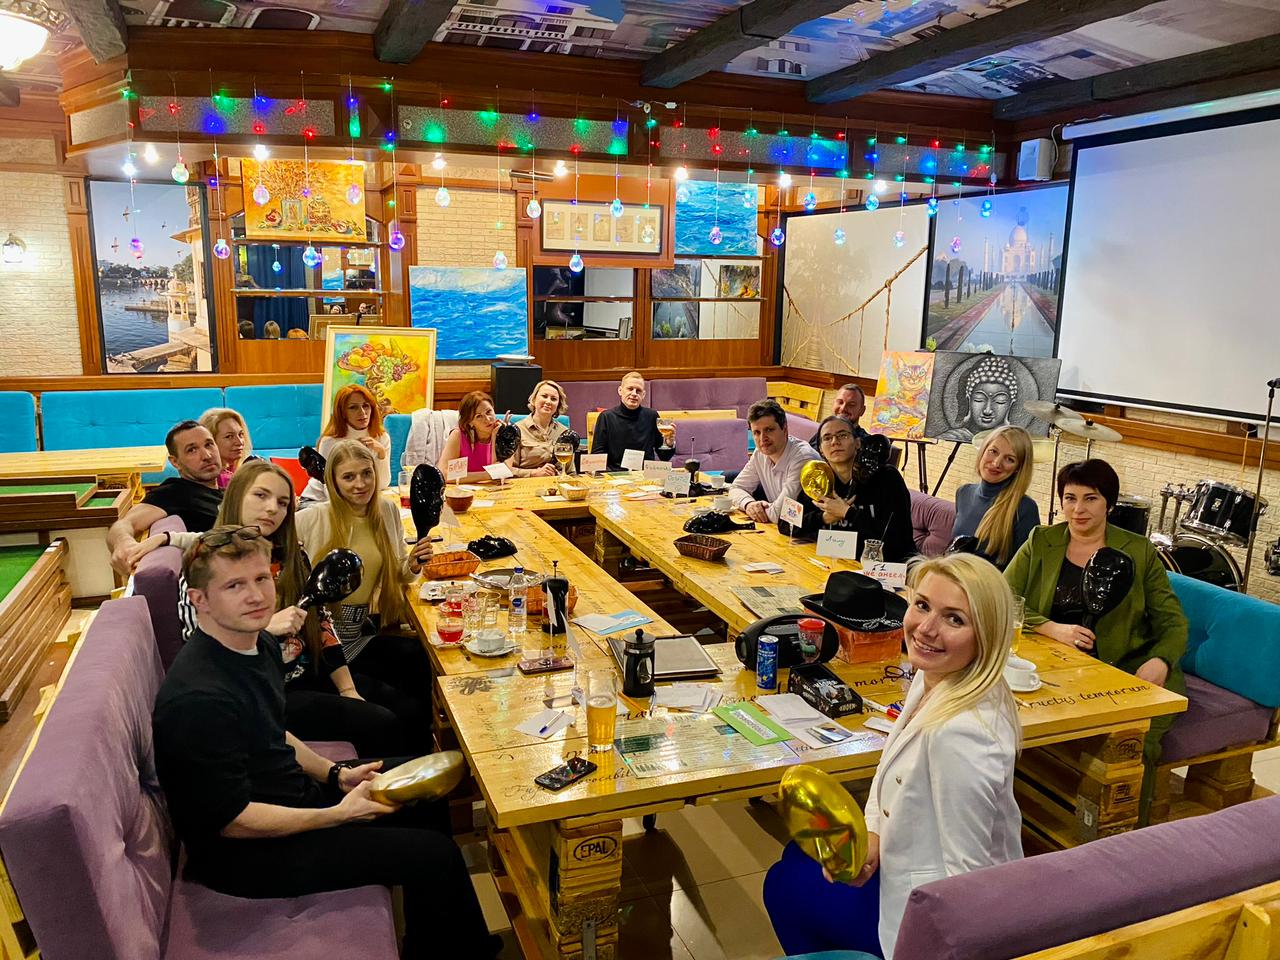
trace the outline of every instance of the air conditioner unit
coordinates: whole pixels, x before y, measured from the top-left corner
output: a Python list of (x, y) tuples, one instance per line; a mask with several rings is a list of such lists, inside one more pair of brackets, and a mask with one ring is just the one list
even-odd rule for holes
[(1051, 139), (1041, 138), (1022, 142), (1019, 149), (1017, 175), (1019, 181), (1046, 181), (1051, 179), (1057, 154), (1056, 146)]

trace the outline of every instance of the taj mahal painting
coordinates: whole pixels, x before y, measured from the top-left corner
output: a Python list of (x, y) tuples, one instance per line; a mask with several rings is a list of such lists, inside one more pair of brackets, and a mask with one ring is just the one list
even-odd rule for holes
[(946, 199), (939, 204), (930, 256), (931, 271), (923, 347), (933, 350), (972, 351), (1027, 357), (1050, 357), (1054, 355), (1068, 186), (1064, 185), (992, 194), (976, 193), (958, 200)]

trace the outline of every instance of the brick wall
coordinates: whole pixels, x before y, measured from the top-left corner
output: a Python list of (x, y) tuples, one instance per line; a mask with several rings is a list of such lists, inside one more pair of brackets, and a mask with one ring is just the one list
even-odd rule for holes
[[(489, 190), (450, 188), (450, 205), (444, 209), (434, 202), (438, 185), (424, 185), (418, 193), (418, 238), (417, 263), (422, 265), (491, 267), (495, 252), (500, 248), (506, 254), (511, 268), (516, 268), (516, 206), (514, 193)], [(450, 176), (467, 177), (471, 171), (449, 169)], [(492, 180), (493, 171), (475, 171), (477, 180), (482, 173)], [(500, 221), (503, 225), (499, 231), (495, 225)]]
[(0, 171), (0, 244), (12, 233), (28, 245), (22, 264), (0, 264), (0, 376), (77, 375), (82, 373), (77, 315), (68, 230), (60, 176), (56, 174)]
[[(1251, 491), (1255, 488), (1257, 460), (1242, 470), (1240, 464), (1120, 443), (1116, 444), (1095, 444), (1093, 454), (1108, 461), (1120, 476), (1122, 493), (1145, 496), (1152, 500), (1151, 527), (1155, 530), (1160, 504), (1159, 490), (1167, 483), (1193, 485), (1203, 478), (1233, 484)], [(1250, 578), (1250, 594), (1280, 603), (1280, 578), (1266, 573), (1266, 550), (1280, 535), (1280, 471), (1269, 470), (1264, 474), (1262, 493), (1272, 506), (1260, 519)], [(958, 485), (975, 481), (976, 448), (969, 444), (962, 445), (937, 495), (953, 501)], [(1052, 468), (1052, 445), (1043, 444), (1048, 447), (1043, 458), (1038, 450), (1036, 471), (1029, 493), (1040, 507), (1042, 521), (1046, 520)], [(930, 486), (936, 484), (954, 443), (941, 442), (930, 446), (927, 460)], [(1059, 455), (1059, 465), (1083, 459), (1086, 445), (1064, 434)], [(914, 446), (904, 472), (908, 485), (914, 489), (919, 485)], [(1228, 547), (1243, 571), (1246, 554), (1243, 548)], [(1172, 517), (1173, 503), (1170, 501), (1168, 519)]]

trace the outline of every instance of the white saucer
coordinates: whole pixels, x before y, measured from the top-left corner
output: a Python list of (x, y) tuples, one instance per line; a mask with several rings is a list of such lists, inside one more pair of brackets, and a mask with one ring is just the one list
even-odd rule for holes
[(505, 656), (520, 649), (519, 644), (510, 641), (504, 646), (492, 652), (484, 652), (479, 649), (474, 640), (467, 640), (462, 645), (471, 653), (483, 657), (495, 658)]
[(1019, 693), (1030, 693), (1039, 690), (1043, 685), (1043, 681), (1037, 676), (1033, 683), (1024, 685), (1016, 685), (1006, 679), (1009, 684), (1010, 689), (1014, 692)]

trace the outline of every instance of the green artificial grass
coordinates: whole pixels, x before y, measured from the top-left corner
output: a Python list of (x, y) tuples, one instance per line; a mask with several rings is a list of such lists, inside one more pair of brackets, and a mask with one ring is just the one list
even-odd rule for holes
[(17, 545), (0, 547), (0, 598), (7, 597), (9, 593), (27, 573), (47, 548), (37, 544)]

